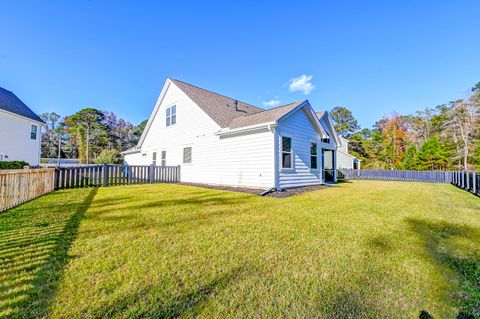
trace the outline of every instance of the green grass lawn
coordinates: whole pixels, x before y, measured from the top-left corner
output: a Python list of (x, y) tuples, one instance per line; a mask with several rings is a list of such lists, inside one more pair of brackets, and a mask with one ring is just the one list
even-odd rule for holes
[(103, 317), (306, 317), (327, 318), (346, 317), (417, 318), (423, 309), (436, 318), (454, 318), (460, 313), (480, 316), (480, 199), (451, 185), (395, 182), (357, 181), (331, 188), (284, 199), (266, 198), (245, 194), (177, 185), (157, 184), (69, 190), (49, 194), (0, 215), (0, 317), (98, 318)]

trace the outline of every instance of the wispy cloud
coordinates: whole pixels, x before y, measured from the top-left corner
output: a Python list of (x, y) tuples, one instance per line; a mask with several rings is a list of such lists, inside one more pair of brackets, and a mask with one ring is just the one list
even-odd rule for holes
[(264, 107), (270, 106), (268, 107), (274, 107), (279, 105), (280, 103), (279, 97), (277, 95), (275, 98), (269, 101), (263, 101), (262, 104)]
[(313, 75), (309, 75), (303, 74), (299, 76), (291, 79), (287, 82), (290, 92), (294, 92), (299, 91), (306, 95), (308, 94), (315, 89), (315, 87), (311, 82)]

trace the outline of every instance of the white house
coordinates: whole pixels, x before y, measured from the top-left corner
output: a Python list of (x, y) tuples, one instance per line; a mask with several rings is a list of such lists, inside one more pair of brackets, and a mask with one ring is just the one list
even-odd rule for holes
[(336, 146), (341, 145), (327, 112), (318, 117), (307, 100), (293, 103), (267, 110), (173, 79), (167, 79), (137, 146), (123, 153), (127, 164), (132, 165), (146, 165), (181, 166), (181, 182), (188, 182), (266, 188), (284, 188), (318, 184), (336, 180)]
[(41, 147), (41, 127), (45, 125), (43, 121), (13, 93), (0, 87), (0, 161), (24, 161), (33, 166), (39, 165), (40, 161)]
[(349, 153), (348, 149), (349, 141), (346, 139), (340, 136), (339, 139), (341, 140), (341, 144), (337, 149), (337, 168), (340, 169), (360, 169), (360, 163), (361, 161), (357, 158)]

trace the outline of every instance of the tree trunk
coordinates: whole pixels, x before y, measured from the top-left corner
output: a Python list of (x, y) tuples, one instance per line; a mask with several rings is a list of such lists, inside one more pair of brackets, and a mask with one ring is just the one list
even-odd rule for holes
[(90, 130), (89, 126), (87, 126), (86, 139), (86, 161), (88, 166), (89, 162), (89, 143), (90, 135), (89, 137)]

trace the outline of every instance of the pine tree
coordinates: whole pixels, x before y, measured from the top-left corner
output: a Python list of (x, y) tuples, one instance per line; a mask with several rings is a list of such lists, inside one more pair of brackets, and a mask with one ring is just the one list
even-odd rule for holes
[(417, 169), (417, 150), (415, 146), (416, 145), (411, 145), (407, 148), (406, 152), (405, 157), (401, 166), (402, 169), (407, 170), (413, 170)]
[(442, 146), (435, 137), (432, 137), (427, 140), (421, 147), (417, 155), (417, 165), (418, 169), (425, 170), (432, 170), (445, 169), (447, 161), (446, 155), (444, 150)]

